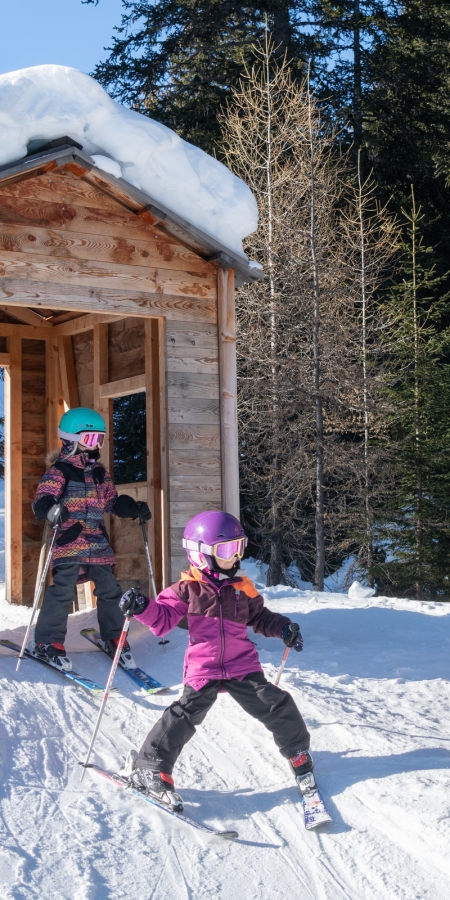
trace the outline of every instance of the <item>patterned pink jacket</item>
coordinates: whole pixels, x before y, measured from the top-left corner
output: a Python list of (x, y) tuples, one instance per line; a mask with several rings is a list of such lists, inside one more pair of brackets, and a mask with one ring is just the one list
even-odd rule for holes
[(190, 571), (182, 574), (180, 581), (162, 591), (155, 600), (151, 599), (145, 612), (135, 617), (149, 627), (156, 636), (165, 635), (187, 615), (189, 631), (189, 645), (185, 655), (183, 681), (198, 690), (211, 680), (220, 679), (243, 678), (248, 674), (262, 670), (257, 651), (248, 637), (247, 626), (251, 626), (254, 632), (269, 637), (281, 637), (282, 627), (291, 620), (283, 615), (272, 612), (264, 606), (264, 601), (252, 582), (245, 577), (215, 581), (191, 565)]

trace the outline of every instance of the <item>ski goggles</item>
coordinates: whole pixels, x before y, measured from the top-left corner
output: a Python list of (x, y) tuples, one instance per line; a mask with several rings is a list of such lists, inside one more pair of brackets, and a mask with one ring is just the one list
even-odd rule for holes
[(182, 542), (184, 548), (188, 550), (192, 550), (213, 556), (217, 559), (223, 561), (228, 561), (236, 556), (242, 560), (247, 544), (247, 538), (243, 537), (235, 540), (221, 542), (211, 545), (207, 545), (200, 541), (198, 542), (184, 538)]
[(98, 447), (101, 449), (104, 443), (105, 436), (105, 432), (98, 432), (86, 431), (73, 434), (64, 432), (59, 429), (59, 437), (64, 440), (78, 443), (87, 449), (92, 449)]

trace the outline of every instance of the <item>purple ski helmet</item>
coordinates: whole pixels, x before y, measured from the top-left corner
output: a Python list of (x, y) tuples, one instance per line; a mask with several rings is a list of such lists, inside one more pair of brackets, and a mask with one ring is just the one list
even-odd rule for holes
[(209, 510), (198, 514), (191, 518), (184, 529), (182, 544), (186, 551), (190, 561), (196, 568), (214, 570), (214, 558), (220, 563), (220, 559), (227, 560), (234, 558), (241, 559), (248, 541), (240, 521), (230, 514), (219, 510)]

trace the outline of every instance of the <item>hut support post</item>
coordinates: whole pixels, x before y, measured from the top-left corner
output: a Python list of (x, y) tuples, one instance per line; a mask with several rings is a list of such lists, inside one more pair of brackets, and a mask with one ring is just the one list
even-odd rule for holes
[(148, 503), (152, 511), (152, 518), (148, 527), (148, 535), (157, 589), (159, 590), (168, 583), (169, 576), (168, 567), (168, 538), (166, 448), (165, 429), (166, 425), (165, 382), (165, 319), (152, 318), (145, 321), (145, 364), (147, 451), (147, 485)]
[(22, 342), (20, 337), (10, 336), (9, 341), (9, 369), (5, 369), (5, 402), (6, 418), (5, 441), (5, 515), (6, 533), (6, 597), (9, 603), (22, 604), (22, 433)]
[(218, 269), (218, 331), (219, 353), (220, 411), (222, 486), (222, 509), (239, 518), (240, 513), (239, 492), (239, 467), (238, 444), (237, 404), (236, 328), (235, 323), (234, 274), (232, 269)]

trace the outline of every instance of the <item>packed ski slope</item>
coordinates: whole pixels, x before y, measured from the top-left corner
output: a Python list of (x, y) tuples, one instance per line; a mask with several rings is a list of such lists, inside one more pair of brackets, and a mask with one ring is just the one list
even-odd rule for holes
[[(304, 653), (289, 655), (282, 684), (292, 692), (310, 728), (317, 776), (335, 823), (321, 832), (305, 832), (298, 793), (285, 761), (280, 758), (269, 734), (223, 694), (184, 752), (176, 768), (176, 785), (183, 795), (187, 814), (214, 825), (238, 828), (240, 840), (232, 843), (206, 837), (88, 773), (80, 786), (78, 761), (84, 757), (100, 700), (34, 662), (25, 660), (16, 676), (14, 657), (0, 649), (1, 700), (0, 893), (2, 900), (41, 898), (48, 900), (195, 900), (202, 898), (276, 900), (448, 900), (450, 872), (450, 605), (379, 599), (350, 599), (344, 594), (319, 594), (279, 586), (265, 591), (268, 605), (299, 621), (305, 640)], [(133, 692), (133, 683), (122, 671), (116, 675), (123, 697), (110, 700), (92, 758), (99, 764), (114, 769), (130, 747), (138, 746), (149, 727), (179, 691), (187, 632), (175, 629), (166, 648), (138, 623), (132, 623), (131, 641), (138, 664), (172, 688), (171, 693), (147, 698)], [(79, 636), (80, 628), (95, 624), (95, 612), (72, 615), (67, 643), (76, 669), (94, 680), (106, 682), (109, 661)], [(1, 636), (18, 641), (30, 612), (1, 603)], [(267, 676), (273, 679), (284, 649), (280, 641), (257, 637), (256, 641)]]

